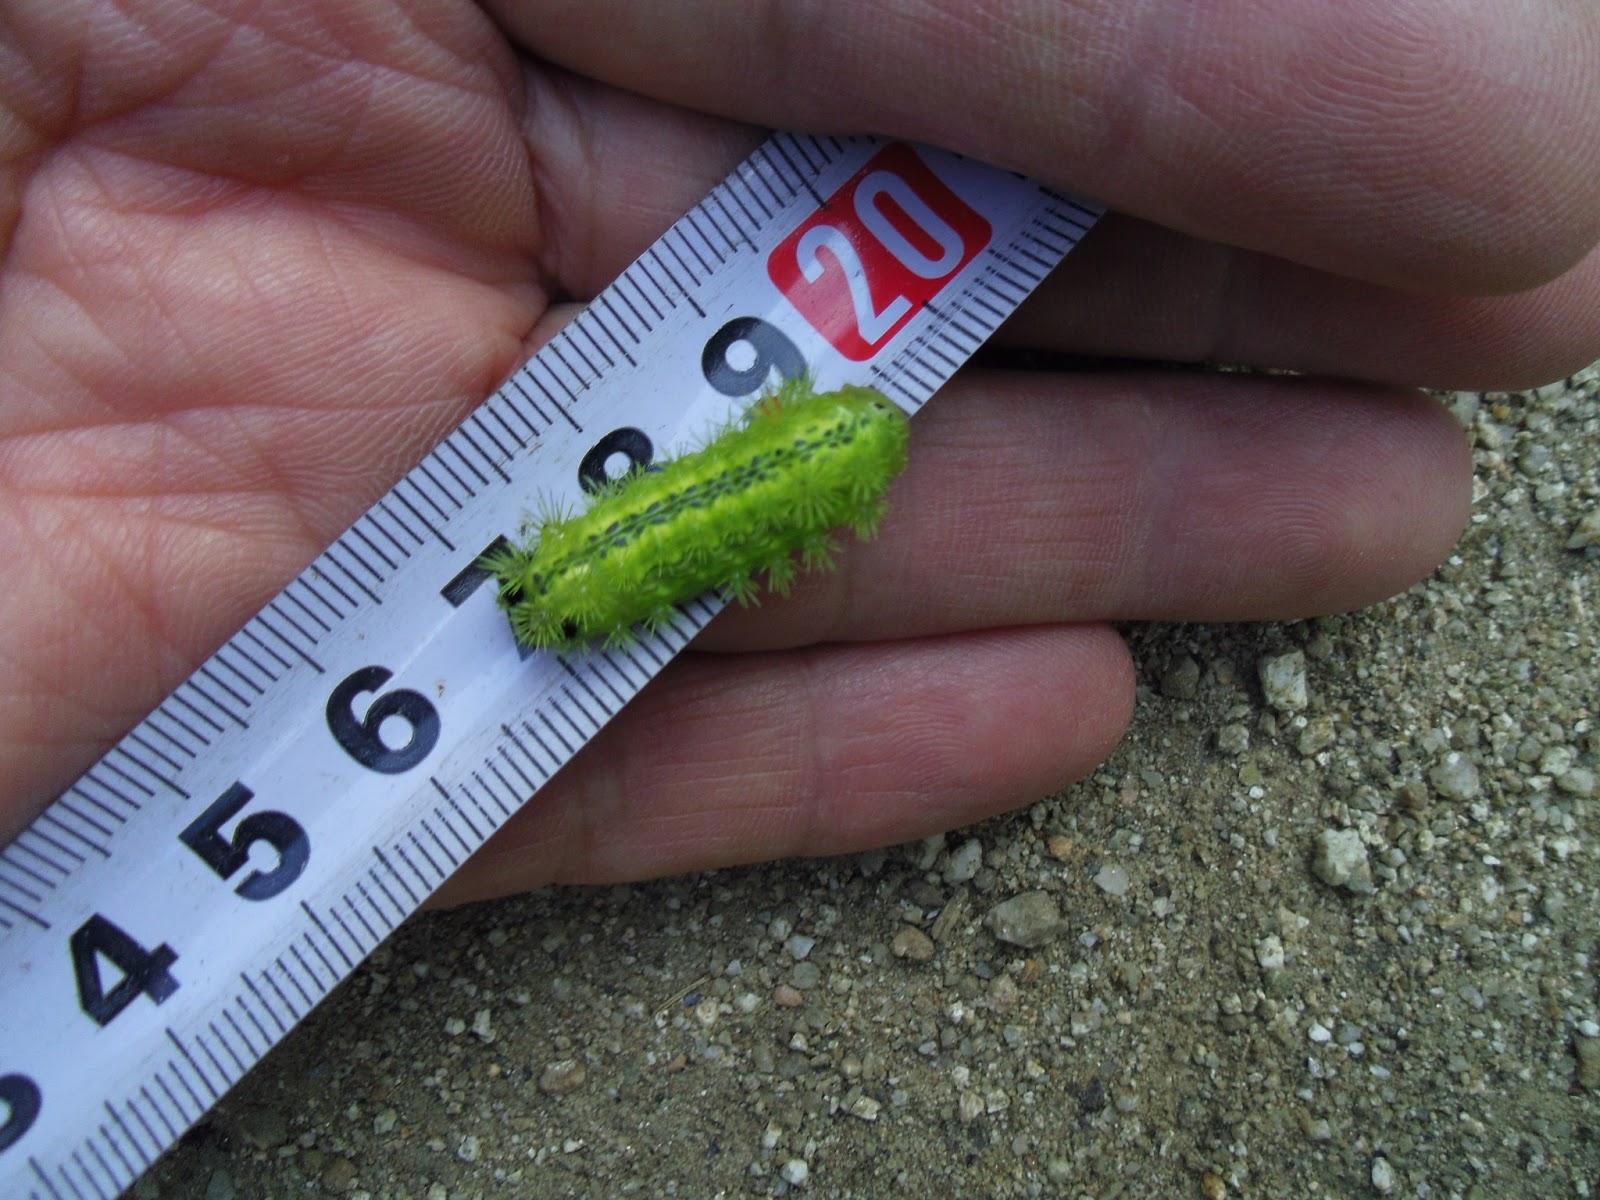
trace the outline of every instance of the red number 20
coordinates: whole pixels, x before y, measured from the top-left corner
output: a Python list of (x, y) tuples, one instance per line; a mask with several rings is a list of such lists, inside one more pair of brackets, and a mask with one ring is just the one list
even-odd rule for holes
[(934, 174), (910, 146), (896, 142), (881, 150), (773, 250), (768, 259), (769, 277), (808, 322), (842, 354), (855, 361), (868, 360), (988, 244), (993, 232), (989, 222)]

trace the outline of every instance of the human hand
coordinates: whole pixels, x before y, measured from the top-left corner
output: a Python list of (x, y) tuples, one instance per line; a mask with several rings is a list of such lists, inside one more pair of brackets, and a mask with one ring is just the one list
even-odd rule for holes
[(1105, 619), (1256, 619), (1356, 608), (1404, 588), (1447, 554), (1468, 506), (1469, 462), (1459, 429), (1411, 386), (1492, 387), (1542, 382), (1599, 356), (1600, 17), (1590, 5), (1544, 0), (1508, 19), (1417, 0), (1329, 5), (1293, 0), (1230, 6), (1075, 4), (865, 6), (290, 0), (243, 14), (168, 0), (53, 0), (0, 15), (4, 270), (0, 294), (0, 550), (9, 572), (0, 610), (0, 841), (147, 711), (480, 400), (560, 319), (565, 301), (590, 297), (761, 138), (751, 125), (882, 132), (934, 142), (1037, 175), (1119, 209), (1005, 332), (1012, 345), (1155, 360), (1216, 359), (1302, 369), (1317, 379), (1169, 372), (965, 373), (913, 425), (912, 462), (882, 536), (784, 602), (721, 618), (445, 889), (450, 900), (566, 880), (615, 879), (908, 839), (1031, 800), (1092, 767), (1122, 734), (1133, 695), (1128, 657)]

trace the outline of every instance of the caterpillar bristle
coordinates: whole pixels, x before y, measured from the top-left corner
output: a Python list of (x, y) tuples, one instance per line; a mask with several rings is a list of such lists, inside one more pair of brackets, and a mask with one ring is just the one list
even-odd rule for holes
[(759, 588), (750, 573), (741, 573), (724, 585), (724, 590), (743, 607), (759, 606)]
[(880, 497), (870, 503), (851, 525), (852, 532), (862, 541), (871, 541), (877, 536), (883, 519), (887, 512), (887, 503)]
[(791, 554), (785, 553), (771, 560), (764, 568), (767, 589), (785, 598), (790, 594), (797, 574), (795, 563)]
[(801, 564), (806, 571), (834, 570), (836, 545), (831, 537), (824, 533), (807, 539), (800, 548)]

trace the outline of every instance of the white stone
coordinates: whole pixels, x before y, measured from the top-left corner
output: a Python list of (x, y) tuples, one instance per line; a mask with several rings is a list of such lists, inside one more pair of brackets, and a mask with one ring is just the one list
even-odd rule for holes
[(1369, 894), (1375, 891), (1367, 851), (1358, 831), (1351, 829), (1342, 830), (1328, 829), (1319, 834), (1314, 849), (1312, 868), (1317, 877), (1330, 886), (1339, 887), (1358, 894)]
[(1472, 800), (1478, 796), (1480, 789), (1480, 781), (1477, 767), (1461, 752), (1451, 752), (1429, 771), (1429, 781), (1441, 797), (1460, 802)]
[(1395, 1178), (1393, 1170), (1387, 1159), (1379, 1156), (1374, 1160), (1371, 1170), (1371, 1180), (1374, 1187), (1380, 1193), (1387, 1194), (1392, 1190), (1395, 1184)]
[(809, 1166), (805, 1160), (796, 1158), (787, 1160), (783, 1165), (780, 1171), (781, 1178), (791, 1186), (797, 1188), (805, 1186), (809, 1178)]
[(1296, 712), (1306, 708), (1308, 697), (1305, 656), (1302, 651), (1294, 650), (1281, 655), (1264, 658), (1259, 665), (1259, 677), (1266, 701), (1273, 708), (1281, 712)]
[(1130, 879), (1127, 870), (1117, 864), (1105, 864), (1095, 876), (1093, 882), (1105, 892), (1113, 897), (1121, 897), (1125, 895), (1130, 885)]
[(1265, 970), (1276, 970), (1282, 968), (1286, 961), (1285, 950), (1281, 938), (1275, 935), (1268, 935), (1260, 940), (1257, 944), (1255, 952), (1258, 963)]
[(942, 876), (946, 883), (956, 883), (969, 881), (976, 875), (982, 863), (983, 845), (977, 838), (969, 838), (954, 849), (948, 857)]

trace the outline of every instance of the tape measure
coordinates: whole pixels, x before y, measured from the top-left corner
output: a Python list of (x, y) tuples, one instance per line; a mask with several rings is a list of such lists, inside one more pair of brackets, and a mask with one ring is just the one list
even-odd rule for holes
[(516, 644), (477, 561), (545, 501), (580, 504), (585, 491), (625, 470), (696, 443), (780, 377), (811, 373), (820, 389), (866, 382), (914, 413), (1078, 241), (1099, 211), (1024, 178), (942, 152), (892, 141), (777, 136), (763, 144), (0, 854), (0, 1196), (68, 1200), (119, 1195), (598, 731), (718, 610), (715, 596), (687, 603), (670, 627), (633, 645), (579, 654), (531, 654)]

